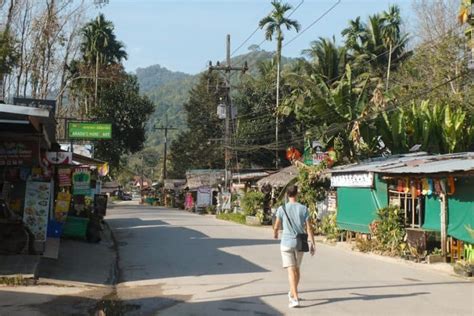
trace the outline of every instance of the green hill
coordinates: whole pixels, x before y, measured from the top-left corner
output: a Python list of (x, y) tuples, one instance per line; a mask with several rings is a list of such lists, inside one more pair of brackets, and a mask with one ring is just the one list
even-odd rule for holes
[[(138, 68), (136, 72), (140, 86), (141, 92), (149, 97), (155, 104), (156, 109), (154, 113), (151, 117), (148, 126), (148, 136), (146, 146), (159, 146), (163, 141), (163, 137), (162, 132), (153, 130), (153, 126), (164, 126), (168, 119), (168, 124), (181, 130), (186, 128), (186, 118), (183, 109), (183, 105), (187, 100), (189, 91), (197, 81), (199, 74), (192, 75), (181, 72), (175, 72), (159, 65), (154, 65), (144, 68)], [(242, 66), (246, 60), (249, 68), (248, 73), (253, 76), (257, 75), (259, 62), (271, 60), (273, 56), (273, 52), (259, 50), (255, 50), (232, 58), (232, 64)], [(284, 65), (295, 61), (295, 59), (282, 57), (282, 64)], [(232, 76), (233, 85), (239, 80), (239, 76)], [(170, 133), (170, 139), (173, 140), (177, 132)]]

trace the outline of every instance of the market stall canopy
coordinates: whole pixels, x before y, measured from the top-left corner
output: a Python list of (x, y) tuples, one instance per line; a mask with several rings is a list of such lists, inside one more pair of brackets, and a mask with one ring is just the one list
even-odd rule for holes
[(272, 173), (269, 171), (255, 171), (249, 170), (251, 171), (241, 171), (238, 173), (234, 173), (232, 174), (232, 178), (233, 180), (242, 181), (257, 180), (261, 179), (270, 175)]
[(258, 187), (261, 187), (265, 185), (270, 185), (273, 187), (283, 187), (287, 185), (287, 184), (298, 176), (298, 169), (295, 165), (291, 165), (291, 166), (284, 168), (277, 172), (264, 178), (260, 179), (257, 183)]
[(470, 173), (474, 175), (474, 152), (435, 155), (428, 155), (425, 153), (410, 154), (393, 156), (365, 161), (358, 164), (342, 166), (331, 169), (330, 173), (334, 175), (338, 174), (359, 173), (377, 173), (389, 175), (395, 175), (400, 174), (416, 176), (430, 175), (433, 176), (437, 175), (456, 174), (456, 173), (464, 175)]
[(104, 161), (97, 159), (88, 157), (74, 153), (73, 154), (73, 164), (80, 165), (86, 165), (98, 167), (104, 165), (105, 163)]
[(164, 189), (168, 190), (172, 190), (174, 191), (183, 189), (186, 183), (186, 179), (166, 179), (164, 182)]
[(17, 105), (0, 104), (0, 128), (1, 136), (5, 138), (13, 137), (18, 137), (18, 133), (25, 134), (23, 135), (32, 134), (41, 135), (43, 138), (47, 148), (49, 148), (55, 141), (55, 134), (56, 122), (54, 118), (54, 113), (47, 109), (41, 108)]
[(194, 190), (203, 187), (214, 187), (223, 182), (225, 175), (225, 171), (218, 169), (198, 169), (194, 170), (190, 170), (186, 172), (186, 185), (190, 190)]
[(111, 193), (120, 189), (120, 184), (115, 181), (111, 181), (109, 182), (104, 182), (102, 185), (101, 192), (104, 193)]

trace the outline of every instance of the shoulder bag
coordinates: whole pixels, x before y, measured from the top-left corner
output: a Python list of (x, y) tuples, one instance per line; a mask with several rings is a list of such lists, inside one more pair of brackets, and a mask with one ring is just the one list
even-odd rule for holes
[(283, 203), (282, 207), (288, 221), (293, 231), (295, 232), (296, 236), (297, 245), (296, 246), (296, 250), (302, 252), (309, 252), (308, 235), (309, 234), (303, 233), (298, 233), (295, 229), (286, 211), (286, 205), (284, 204)]

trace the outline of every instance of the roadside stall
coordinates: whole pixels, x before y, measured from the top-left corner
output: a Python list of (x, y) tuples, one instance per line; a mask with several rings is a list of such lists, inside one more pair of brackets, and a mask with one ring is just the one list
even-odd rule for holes
[(219, 187), (224, 183), (224, 170), (208, 169), (197, 169), (195, 170), (190, 170), (186, 172), (186, 176), (187, 200), (189, 201), (188, 205), (192, 205), (194, 211), (200, 211), (205, 209), (208, 207), (215, 207), (217, 204), (217, 195), (219, 191)]
[(340, 229), (359, 233), (370, 234), (369, 226), (376, 218), (378, 209), (391, 205), (399, 207), (403, 214), (408, 243), (420, 251), (440, 245), (445, 256), (449, 254), (453, 261), (464, 257), (464, 245), (468, 247), (474, 243), (472, 231), (474, 224), (474, 153), (465, 153), (438, 155), (428, 155), (424, 152), (370, 160), (359, 164), (337, 167), (331, 170), (331, 186), (337, 189), (337, 224)]

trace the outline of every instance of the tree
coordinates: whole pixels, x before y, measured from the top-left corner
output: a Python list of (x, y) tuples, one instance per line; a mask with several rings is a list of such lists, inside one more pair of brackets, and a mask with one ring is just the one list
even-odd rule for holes
[(282, 43), (284, 39), (282, 28), (284, 26), (288, 30), (295, 29), (298, 33), (300, 29), (300, 25), (297, 20), (290, 19), (285, 16), (288, 11), (292, 9), (292, 6), (288, 4), (282, 4), (280, 1), (274, 0), (272, 2), (273, 9), (271, 13), (267, 16), (260, 20), (259, 25), (261, 29), (265, 28), (265, 38), (270, 41), (271, 41), (276, 32), (277, 48), (275, 59), (277, 65), (280, 65), (281, 59)]
[(399, 41), (401, 21), (400, 11), (399, 6), (391, 5), (388, 11), (384, 11), (382, 15), (382, 20), (384, 23), (382, 30), (382, 34), (385, 46), (389, 45), (389, 54), (387, 70), (386, 86), (386, 90), (388, 90), (390, 77), (390, 72), (392, 57), (393, 46)]
[(151, 101), (146, 97), (139, 95), (139, 86), (135, 76), (124, 74), (124, 78), (119, 82), (105, 84), (100, 92), (101, 104), (92, 110), (91, 114), (98, 122), (108, 122), (112, 123), (112, 140), (102, 141), (95, 142), (95, 156), (100, 159), (109, 162), (112, 167), (118, 168), (120, 164), (120, 156), (136, 152), (142, 149), (145, 138), (145, 126), (150, 114), (153, 112), (154, 107)]
[(346, 63), (346, 51), (344, 47), (338, 47), (335, 41), (335, 36), (331, 39), (323, 38), (320, 37), (319, 39), (310, 43), (310, 48), (302, 50), (302, 54), (305, 55), (311, 59), (313, 66), (313, 71), (324, 78), (327, 83), (330, 84), (340, 78), (344, 71)]
[(217, 106), (221, 100), (218, 92), (214, 87), (218, 86), (219, 78), (217, 74), (204, 73), (200, 76), (199, 81), (192, 89), (189, 94), (189, 99), (183, 106), (187, 116), (187, 130), (180, 133), (175, 141), (173, 141), (170, 147), (170, 169), (169, 173), (170, 177), (180, 178), (184, 177), (187, 170), (194, 169), (215, 169), (224, 167), (224, 153), (222, 144), (214, 140), (222, 138), (223, 132), (223, 122), (217, 116)]

